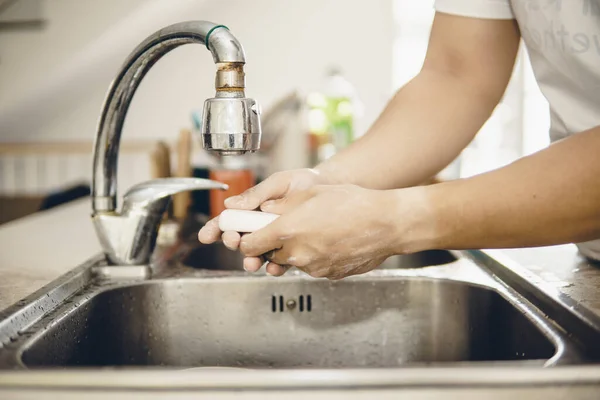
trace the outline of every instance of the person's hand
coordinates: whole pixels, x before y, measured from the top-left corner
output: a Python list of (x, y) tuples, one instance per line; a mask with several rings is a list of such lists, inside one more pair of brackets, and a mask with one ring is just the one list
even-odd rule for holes
[(412, 243), (409, 239), (399, 247), (400, 236), (399, 231), (411, 228), (411, 211), (414, 195), (399, 196), (400, 191), (380, 191), (366, 189), (351, 185), (314, 186), (307, 190), (291, 194), (275, 204), (263, 203), (264, 210), (282, 215), (279, 218), (261, 230), (242, 236), (240, 248), (247, 257), (255, 257), (266, 253), (271, 262), (281, 265), (289, 265), (297, 267), (312, 276), (336, 279), (367, 272), (375, 268), (391, 255), (409, 251)]
[[(254, 210), (260, 208), (268, 200), (267, 207), (282, 203), (289, 194), (308, 189), (318, 184), (324, 183), (322, 178), (316, 170), (310, 169), (299, 169), (275, 173), (259, 184), (239, 195), (226, 199), (225, 206), (232, 209)], [(218, 216), (208, 222), (198, 233), (198, 238), (201, 243), (208, 244), (215, 242), (222, 238), (224, 245), (231, 250), (237, 250), (241, 237), (238, 232), (221, 232), (218, 225)], [(256, 256), (244, 260), (244, 267), (251, 271), (256, 271), (262, 266), (262, 260)], [(272, 263), (267, 270), (270, 274), (278, 276), (285, 272), (285, 268)]]

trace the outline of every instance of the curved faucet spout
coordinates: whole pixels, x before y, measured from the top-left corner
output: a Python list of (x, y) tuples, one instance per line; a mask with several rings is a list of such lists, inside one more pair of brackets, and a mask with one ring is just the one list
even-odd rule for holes
[[(206, 45), (217, 65), (215, 84), (219, 104), (226, 103), (225, 112), (214, 116), (214, 121), (208, 121), (211, 125), (222, 126), (225, 118), (229, 119), (228, 125), (234, 125), (236, 129), (245, 129), (245, 132), (214, 132), (220, 134), (224, 133), (245, 135), (253, 139), (252, 145), (240, 150), (247, 151), (256, 151), (260, 140), (260, 124), (258, 120), (258, 111), (248, 113), (255, 104), (253, 100), (244, 98), (245, 78), (243, 67), (245, 63), (245, 55), (241, 45), (225, 26), (203, 21), (191, 21), (175, 24), (160, 30), (147, 38), (129, 55), (108, 91), (99, 120), (94, 152), (92, 190), (92, 207), (94, 212), (112, 212), (116, 209), (117, 178), (117, 158), (123, 125), (129, 106), (138, 87), (145, 75), (162, 56), (181, 45), (195, 43)], [(211, 150), (220, 151), (212, 145)]]

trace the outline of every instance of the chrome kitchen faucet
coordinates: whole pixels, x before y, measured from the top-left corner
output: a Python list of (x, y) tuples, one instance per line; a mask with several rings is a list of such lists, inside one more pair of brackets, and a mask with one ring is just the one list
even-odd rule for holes
[(215, 80), (216, 96), (205, 100), (202, 127), (202, 140), (204, 149), (224, 155), (238, 155), (257, 151), (260, 145), (261, 131), (259, 106), (253, 99), (245, 98), (245, 76), (244, 72), (245, 56), (242, 46), (225, 26), (203, 21), (191, 21), (174, 24), (158, 31), (143, 41), (127, 58), (107, 93), (98, 124), (94, 151), (92, 189), (92, 219), (102, 247), (110, 264), (127, 265), (142, 265), (148, 263), (156, 242), (156, 238), (162, 215), (166, 209), (171, 195), (179, 192), (204, 189), (227, 189), (226, 185), (211, 180), (192, 178), (167, 178), (151, 180), (134, 186), (125, 194), (121, 213), (116, 212), (117, 198), (117, 164), (122, 128), (131, 101), (144, 76), (163, 55), (183, 44), (198, 43), (205, 45), (212, 54), (217, 69)]

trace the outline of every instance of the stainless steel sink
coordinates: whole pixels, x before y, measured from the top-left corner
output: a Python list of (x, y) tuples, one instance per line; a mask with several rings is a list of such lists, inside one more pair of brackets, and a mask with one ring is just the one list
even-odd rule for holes
[(100, 257), (93, 259), (6, 310), (0, 312), (0, 368), (137, 367), (141, 366), (192, 367), (295, 368), (389, 368), (436, 364), (447, 366), (500, 364), (550, 366), (564, 364), (580, 364), (600, 359), (596, 346), (600, 324), (585, 318), (574, 318), (573, 308), (551, 298), (505, 268), (475, 257), (469, 252), (429, 251), (410, 256), (393, 257), (381, 268), (364, 275), (336, 282), (313, 279), (294, 269), (281, 279), (239, 271), (241, 256), (217, 244), (212, 246), (193, 247), (192, 251), (171, 253), (165, 260), (159, 255), (153, 265), (140, 267), (106, 266)]
[(396, 367), (412, 363), (519, 360), (548, 360), (557, 353), (557, 345), (552, 339), (554, 334), (548, 326), (534, 322), (492, 289), (465, 283), (423, 278), (381, 277), (362, 278), (334, 283), (291, 277), (282, 280), (243, 278), (166, 280), (115, 288), (98, 293), (38, 334), (24, 348), (21, 359), (26, 366), (123, 366), (156, 365), (187, 367), (207, 366), (297, 368)]

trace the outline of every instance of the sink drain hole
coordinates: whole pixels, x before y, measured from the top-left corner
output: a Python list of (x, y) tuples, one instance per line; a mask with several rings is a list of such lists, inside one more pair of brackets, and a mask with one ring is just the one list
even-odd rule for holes
[(306, 298), (306, 309), (309, 313), (312, 309), (312, 302), (311, 295), (307, 295)]
[(284, 310), (284, 300), (283, 296), (279, 296), (273, 295), (272, 294), (271, 307), (273, 313), (280, 311), (278, 312), (283, 312)]
[(271, 308), (273, 313), (278, 312), (276, 311), (283, 312), (284, 310), (284, 300), (283, 296), (280, 296), (272, 295)]
[(299, 297), (299, 311), (302, 312), (304, 311), (304, 297), (305, 296), (301, 295)]

